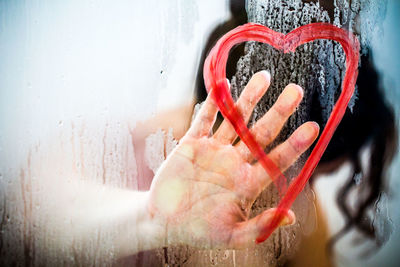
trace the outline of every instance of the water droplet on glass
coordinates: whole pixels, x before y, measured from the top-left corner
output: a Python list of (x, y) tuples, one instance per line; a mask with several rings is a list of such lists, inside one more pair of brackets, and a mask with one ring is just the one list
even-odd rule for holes
[(361, 183), (362, 179), (362, 174), (360, 173), (358, 173), (354, 175), (354, 180), (357, 186), (358, 185)]

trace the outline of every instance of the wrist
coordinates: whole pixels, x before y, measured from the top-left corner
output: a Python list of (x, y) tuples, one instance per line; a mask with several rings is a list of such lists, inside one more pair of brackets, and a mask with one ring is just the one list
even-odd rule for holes
[(162, 247), (167, 245), (167, 226), (165, 221), (158, 215), (151, 212), (150, 205), (150, 192), (143, 192), (143, 205), (141, 205), (141, 221), (138, 222), (137, 234), (142, 243), (141, 246), (141, 250), (148, 250)]
[(117, 258), (128, 256), (143, 251), (162, 247), (166, 243), (165, 232), (166, 227), (161, 221), (151, 214), (148, 208), (149, 192), (145, 192), (129, 191), (129, 196), (125, 198), (124, 204), (129, 210), (128, 216), (121, 215), (126, 218), (118, 219), (121, 223), (114, 241), (115, 246), (119, 251)]

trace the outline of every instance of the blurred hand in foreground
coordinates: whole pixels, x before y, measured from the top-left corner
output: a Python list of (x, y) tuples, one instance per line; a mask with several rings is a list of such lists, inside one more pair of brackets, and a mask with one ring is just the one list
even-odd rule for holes
[[(224, 120), (216, 132), (211, 135), (211, 130), (215, 122), (218, 109), (210, 95), (202, 106), (189, 130), (159, 169), (153, 180), (146, 205), (151, 219), (161, 229), (158, 237), (164, 245), (173, 244), (187, 244), (199, 247), (219, 247), (240, 248), (253, 243), (264, 227), (268, 225), (274, 214), (274, 209), (267, 210), (252, 219), (248, 216), (252, 205), (260, 193), (270, 184), (271, 180), (259, 162), (256, 162), (246, 145), (241, 140), (233, 145), (238, 136), (229, 121)], [(302, 88), (294, 84), (289, 84), (269, 111), (258, 121), (250, 129), (259, 144), (264, 147), (271, 143), (279, 133), (283, 125), (299, 104), (303, 95)], [(273, 149), (268, 155), (283, 173), (301, 154), (308, 149), (317, 137), (319, 132), (319, 126), (313, 122), (307, 122), (302, 125), (284, 142)], [(253, 76), (236, 103), (236, 107), (247, 123), (255, 106), (268, 89), (270, 82), (269, 72), (261, 71)], [(289, 211), (280, 226), (293, 224), (296, 220), (293, 212)]]

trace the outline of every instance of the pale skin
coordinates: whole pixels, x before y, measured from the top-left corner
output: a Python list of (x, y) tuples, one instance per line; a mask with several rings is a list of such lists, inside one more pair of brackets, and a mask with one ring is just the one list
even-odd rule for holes
[[(52, 232), (55, 236), (47, 240), (46, 246), (62, 255), (65, 248), (79, 244), (104, 244), (95, 248), (95, 255), (108, 255), (112, 246), (114, 258), (119, 258), (134, 254), (140, 251), (171, 245), (184, 244), (201, 248), (243, 248), (254, 242), (264, 226), (268, 225), (274, 214), (274, 209), (267, 210), (253, 218), (249, 218), (249, 212), (253, 203), (257, 197), (271, 182), (263, 167), (254, 159), (245, 144), (240, 141), (233, 144), (237, 136), (228, 120), (223, 122), (215, 133), (211, 134), (218, 109), (210, 97), (203, 104), (192, 125), (156, 173), (149, 191), (141, 192), (113, 188), (81, 181), (78, 173), (65, 173), (65, 185), (59, 179), (55, 184), (53, 175), (56, 164), (50, 164), (41, 181), (47, 181), (48, 201), (45, 197), (41, 204), (46, 213), (42, 217), (44, 223), (38, 226), (37, 235)], [(298, 85), (290, 84), (285, 88), (275, 104), (251, 129), (259, 144), (264, 147), (273, 141), (288, 118), (295, 110), (303, 97), (303, 91)], [(310, 147), (319, 134), (319, 126), (313, 122), (307, 122), (299, 127), (287, 140), (272, 150), (268, 155), (282, 172), (292, 165), (301, 154)], [(245, 121), (249, 120), (252, 111), (257, 103), (267, 90), (270, 82), (269, 74), (263, 71), (254, 75), (242, 93), (236, 104)], [(295, 222), (295, 214), (290, 210), (280, 226), (289, 225)], [(55, 163), (62, 164), (63, 160), (54, 156)], [(73, 253), (89, 254), (88, 249)], [(101, 234), (96, 233), (101, 229)]]
[[(254, 159), (245, 144), (241, 142), (231, 145), (238, 136), (228, 121), (223, 122), (215, 134), (210, 134), (218, 109), (210, 96), (202, 106), (192, 126), (156, 174), (149, 192), (148, 210), (150, 214), (149, 218), (165, 226), (163, 237), (164, 245), (182, 243), (200, 247), (242, 248), (255, 241), (262, 228), (268, 224), (274, 215), (274, 209), (267, 210), (253, 218), (249, 219), (249, 211), (256, 198), (271, 182), (263, 167)], [(275, 138), (286, 121), (301, 101), (304, 92), (298, 85), (290, 84), (284, 90), (277, 101), (264, 117), (257, 122), (251, 130), (260, 144), (265, 147)], [(269, 156), (283, 172), (311, 145), (318, 135), (319, 127), (315, 122), (307, 122), (298, 128), (290, 138), (270, 152)], [(271, 79), (267, 72), (260, 72), (254, 75), (237, 102), (237, 107), (247, 123), (254, 107), (267, 90)], [(294, 213), (290, 211), (281, 225), (293, 224), (295, 220)]]

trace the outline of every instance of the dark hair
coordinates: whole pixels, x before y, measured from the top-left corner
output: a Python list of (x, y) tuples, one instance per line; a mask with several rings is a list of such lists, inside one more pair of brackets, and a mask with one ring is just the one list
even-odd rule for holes
[[(341, 237), (354, 227), (366, 236), (376, 241), (378, 246), (382, 245), (373, 226), (371, 217), (367, 214), (373, 208), (381, 193), (387, 190), (386, 177), (386, 169), (392, 160), (397, 148), (397, 134), (393, 109), (385, 101), (378, 75), (372, 63), (372, 53), (362, 56), (357, 83), (358, 93), (356, 101), (352, 111), (347, 110), (320, 162), (320, 172), (334, 171), (345, 162), (350, 162), (352, 169), (352, 173), (337, 194), (336, 201), (340, 210), (345, 216), (345, 225), (342, 230), (333, 237), (330, 242), (330, 248)], [(361, 158), (361, 152), (366, 146), (370, 147), (367, 169), (362, 169)], [(352, 189), (357, 189), (358, 193), (355, 206), (351, 207), (347, 199)], [(315, 106), (311, 114), (317, 122), (321, 120), (317, 115), (321, 113)]]
[[(347, 110), (317, 168), (316, 173), (336, 171), (344, 162), (350, 162), (353, 170), (345, 185), (337, 193), (336, 201), (339, 208), (345, 217), (346, 224), (343, 229), (330, 240), (329, 248), (341, 237), (354, 227), (367, 237), (375, 240), (378, 246), (382, 245), (372, 224), (372, 219), (368, 214), (374, 206), (382, 192), (387, 190), (385, 181), (385, 171), (392, 160), (397, 146), (397, 135), (395, 123), (394, 112), (385, 101), (377, 73), (372, 63), (372, 57), (371, 52), (361, 56), (361, 64), (357, 82), (358, 94), (352, 111)], [(206, 97), (206, 92), (203, 80), (203, 63), (210, 49), (223, 34), (236, 27), (247, 22), (247, 15), (245, 9), (245, 1), (230, 0), (232, 17), (224, 23), (217, 26), (210, 35), (202, 56), (198, 70), (196, 84), (196, 95), (198, 101), (203, 101)], [(232, 77), (236, 72), (236, 62), (244, 53), (244, 45), (238, 45), (230, 54), (227, 64), (227, 77)], [(326, 124), (322, 118), (322, 109), (320, 105), (312, 105), (310, 118), (322, 125)], [(368, 169), (363, 171), (361, 163), (361, 152), (366, 146), (370, 146), (370, 156), (368, 160)], [(351, 208), (347, 199), (351, 191), (356, 188), (360, 191), (355, 208)], [(356, 182), (356, 178), (361, 180), (361, 183)], [(319, 103), (318, 99), (312, 103)], [(315, 179), (310, 179), (311, 184)], [(315, 93), (313, 97), (319, 97)]]

